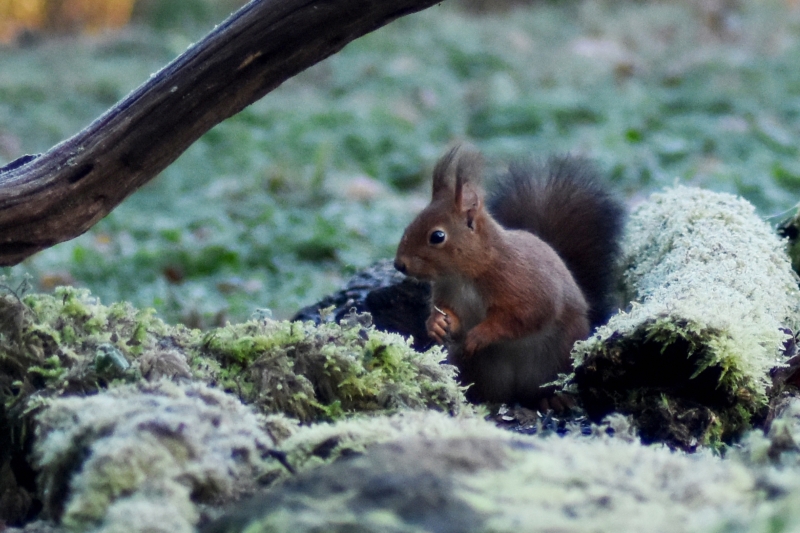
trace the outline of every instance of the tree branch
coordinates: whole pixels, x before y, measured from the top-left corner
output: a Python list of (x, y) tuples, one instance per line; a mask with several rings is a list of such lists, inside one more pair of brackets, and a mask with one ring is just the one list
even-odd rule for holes
[(12, 265), (39, 251), (82, 234), (137, 189), (158, 174), (205, 132), (260, 98), (296, 74), (342, 49), (348, 43), (402, 16), (427, 8), (440, 0), (253, 0), (235, 14), (79, 133), (38, 157), (19, 160), (0, 170), (0, 265)]

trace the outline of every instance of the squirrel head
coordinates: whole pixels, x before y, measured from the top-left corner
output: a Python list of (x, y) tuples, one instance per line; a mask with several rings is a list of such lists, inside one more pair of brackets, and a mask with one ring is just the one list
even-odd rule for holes
[(470, 275), (470, 271), (477, 266), (478, 261), (485, 253), (482, 236), (482, 230), (488, 216), (484, 209), (484, 191), (480, 184), (482, 169), (482, 158), (475, 150), (456, 146), (440, 159), (433, 172), (433, 186), (431, 202), (407, 227), (400, 242), (394, 264), (399, 271), (413, 277), (424, 280), (433, 280), (452, 275)]

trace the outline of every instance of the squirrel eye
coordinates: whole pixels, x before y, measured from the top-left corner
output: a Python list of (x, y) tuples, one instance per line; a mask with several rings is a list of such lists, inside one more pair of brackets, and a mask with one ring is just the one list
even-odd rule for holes
[(444, 242), (446, 238), (445, 232), (441, 230), (435, 230), (430, 234), (429, 239), (430, 244), (440, 244)]

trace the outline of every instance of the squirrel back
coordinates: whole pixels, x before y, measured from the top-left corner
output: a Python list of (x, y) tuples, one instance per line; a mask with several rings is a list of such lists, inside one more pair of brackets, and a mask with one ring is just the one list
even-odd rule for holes
[(539, 237), (556, 251), (567, 266), (589, 305), (588, 319), (592, 327), (606, 322), (615, 307), (615, 300), (613, 296), (625, 211), (622, 205), (602, 183), (596, 170), (588, 160), (571, 156), (552, 157), (545, 163), (512, 164), (507, 174), (499, 178), (489, 192), (487, 207), (492, 216), (505, 228), (526, 230)]

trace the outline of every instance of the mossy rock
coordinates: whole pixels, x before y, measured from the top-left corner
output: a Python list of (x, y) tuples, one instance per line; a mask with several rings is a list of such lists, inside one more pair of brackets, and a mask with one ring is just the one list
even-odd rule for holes
[(783, 243), (746, 201), (731, 195), (678, 186), (654, 195), (631, 215), (624, 243), (624, 289), (632, 303), (629, 311), (617, 313), (588, 340), (578, 343), (573, 352), (575, 368), (572, 382), (589, 414), (597, 420), (613, 410), (633, 415), (644, 441), (666, 442), (687, 450), (703, 445), (717, 446), (732, 440), (751, 427), (752, 421), (764, 415), (771, 381), (769, 371), (786, 363), (784, 349), (798, 325), (798, 285)]
[(37, 413), (47, 413), (52, 402), (64, 396), (86, 396), (125, 385), (138, 385), (166, 379), (181, 383), (201, 382), (231, 394), (263, 414), (280, 414), (305, 423), (346, 418), (358, 414), (378, 414), (410, 409), (432, 409), (457, 414), (466, 405), (462, 389), (456, 382), (454, 368), (443, 363), (444, 356), (438, 348), (422, 353), (415, 352), (404, 337), (374, 330), (367, 315), (351, 315), (337, 325), (276, 321), (263, 317), (206, 332), (165, 324), (150, 310), (137, 310), (125, 302), (104, 306), (85, 289), (57, 288), (55, 295), (32, 294), (21, 297), (10, 291), (0, 297), (0, 429), (0, 474), (0, 502), (1, 520), (17, 524), (36, 512), (39, 497), (28, 455), (33, 447)]

